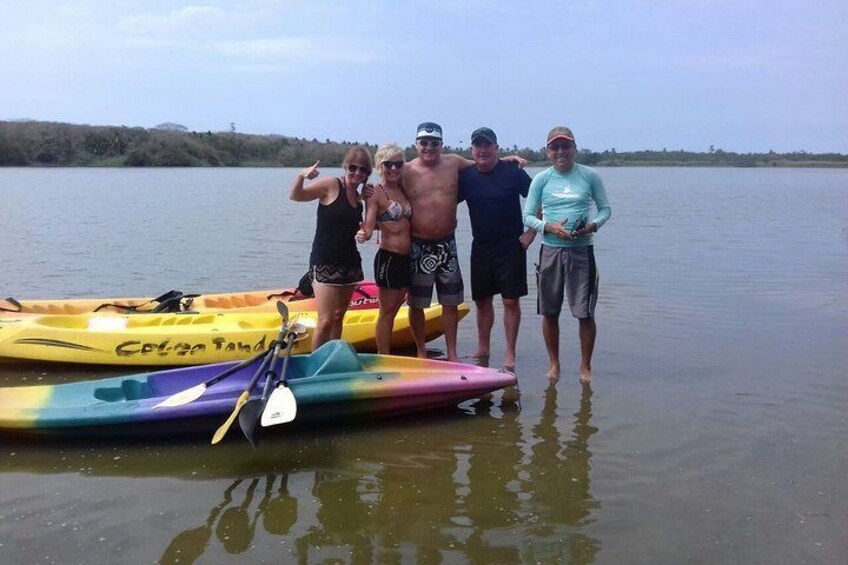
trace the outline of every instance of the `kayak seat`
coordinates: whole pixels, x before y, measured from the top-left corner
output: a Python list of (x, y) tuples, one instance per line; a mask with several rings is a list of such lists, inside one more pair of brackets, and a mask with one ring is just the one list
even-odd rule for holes
[(121, 382), (120, 386), (105, 387), (101, 387), (94, 390), (94, 396), (98, 399), (107, 402), (118, 402), (145, 399), (152, 396), (152, 387), (146, 382), (130, 379), (126, 379)]
[(304, 372), (306, 376), (315, 376), (323, 374), (354, 372), (362, 372), (363, 368), (358, 356), (353, 348), (348, 342), (341, 340), (333, 340), (325, 343), (310, 355)]

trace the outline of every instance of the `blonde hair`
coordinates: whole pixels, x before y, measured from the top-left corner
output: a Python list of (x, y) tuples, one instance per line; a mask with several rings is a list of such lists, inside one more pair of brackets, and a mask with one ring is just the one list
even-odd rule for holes
[(381, 166), (383, 162), (390, 160), (389, 158), (398, 154), (401, 156), (401, 160), (405, 160), (404, 150), (395, 143), (388, 143), (380, 146), (377, 150), (374, 156), (375, 167), (379, 170), (382, 176), (382, 170)]
[(370, 152), (366, 148), (359, 146), (354, 146), (346, 152), (342, 165), (343, 168), (347, 168), (350, 163), (355, 160), (367, 163), (369, 170), (369, 174), (373, 171), (374, 165)]

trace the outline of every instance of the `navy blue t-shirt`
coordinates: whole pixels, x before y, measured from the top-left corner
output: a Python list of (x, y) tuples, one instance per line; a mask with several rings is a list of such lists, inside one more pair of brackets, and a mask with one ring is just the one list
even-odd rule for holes
[(489, 246), (511, 239), (517, 240), (524, 230), (520, 197), (526, 197), (532, 178), (522, 169), (511, 163), (500, 160), (490, 172), (480, 172), (475, 165), (468, 167), (461, 172), (459, 178), (459, 191), (458, 200), (467, 202), (472, 229), (473, 245)]

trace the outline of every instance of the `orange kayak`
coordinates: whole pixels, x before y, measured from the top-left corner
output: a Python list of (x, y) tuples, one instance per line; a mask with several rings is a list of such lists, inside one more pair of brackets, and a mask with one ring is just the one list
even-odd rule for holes
[[(304, 295), (298, 288), (285, 288), (240, 292), (205, 294), (185, 294), (179, 291), (170, 291), (158, 297), (108, 298), (53, 299), (19, 300), (12, 298), (0, 299), (0, 318), (17, 318), (32, 315), (68, 315), (98, 313), (117, 313), (121, 314), (185, 312), (210, 313), (228, 312), (251, 313), (276, 312), (276, 301), (284, 301), (291, 312), (314, 311), (318, 308), (314, 297)], [(349, 310), (378, 308), (377, 287), (373, 281), (363, 281), (357, 285), (349, 305)]]

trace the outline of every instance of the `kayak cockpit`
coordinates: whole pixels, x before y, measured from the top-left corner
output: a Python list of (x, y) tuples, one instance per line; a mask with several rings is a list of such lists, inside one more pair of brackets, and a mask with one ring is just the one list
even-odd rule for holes
[(97, 399), (106, 402), (119, 402), (140, 400), (150, 398), (154, 396), (154, 390), (148, 382), (135, 379), (123, 379), (118, 386), (111, 386), (101, 387), (94, 389), (93, 396)]

